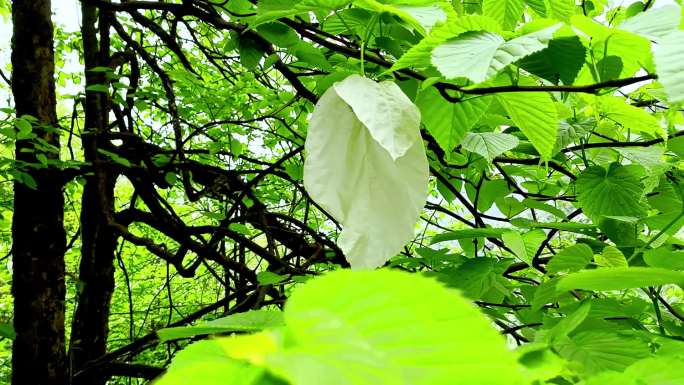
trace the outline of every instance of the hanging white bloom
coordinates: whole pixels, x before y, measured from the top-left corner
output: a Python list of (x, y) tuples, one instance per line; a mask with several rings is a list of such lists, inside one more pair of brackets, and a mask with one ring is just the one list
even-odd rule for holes
[(401, 251), (402, 247), (414, 237), (414, 228), (426, 200), (429, 174), (429, 168), (419, 128), (421, 119), (419, 110), (393, 82), (377, 82), (357, 75), (353, 75), (329, 88), (317, 103), (310, 122), (305, 146), (304, 185), (311, 197), (344, 226), (337, 242), (353, 268), (372, 268), (377, 267)]

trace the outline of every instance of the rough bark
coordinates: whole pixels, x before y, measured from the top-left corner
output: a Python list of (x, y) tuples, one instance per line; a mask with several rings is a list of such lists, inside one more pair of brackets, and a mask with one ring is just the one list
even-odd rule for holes
[[(114, 262), (117, 237), (108, 223), (106, 213), (113, 210), (115, 176), (101, 165), (98, 150), (104, 146), (101, 136), (107, 130), (109, 109), (107, 93), (87, 91), (85, 101), (85, 125), (83, 140), (85, 160), (93, 165), (93, 174), (86, 177), (82, 199), (81, 220), (81, 234), (82, 242), (79, 278), (82, 284), (73, 321), (70, 351), (72, 367), (76, 373), (89, 362), (106, 354), (110, 306), (114, 285)], [(109, 61), (109, 34), (108, 13), (99, 16), (99, 32), (96, 26), (98, 16), (97, 9), (93, 6), (82, 3), (83, 24), (82, 28), (86, 81), (86, 86), (105, 83), (106, 79), (102, 72), (89, 71), (95, 67), (106, 67)], [(73, 378), (72, 385), (105, 385), (108, 376), (99, 372), (92, 372), (86, 375)]]
[[(62, 190), (64, 182), (57, 167), (37, 168), (39, 155), (53, 161), (59, 157), (59, 138), (57, 126), (54, 72), (53, 27), (51, 20), (51, 0), (15, 0), (12, 4), (13, 29), (12, 50), (12, 88), (17, 116), (29, 115), (38, 119), (33, 124), (34, 139), (18, 140), (16, 146), (17, 170), (25, 173), (34, 179), (37, 187), (31, 188), (17, 181), (14, 185), (14, 205), (12, 230), (13, 244), (13, 275), (12, 290), (14, 297), (14, 326), (17, 336), (13, 344), (12, 371), (12, 383), (16, 385), (65, 385), (67, 381), (64, 324), (65, 271), (64, 258), (66, 243), (63, 221), (64, 198)], [(40, 138), (56, 148), (51, 150), (37, 145)]]

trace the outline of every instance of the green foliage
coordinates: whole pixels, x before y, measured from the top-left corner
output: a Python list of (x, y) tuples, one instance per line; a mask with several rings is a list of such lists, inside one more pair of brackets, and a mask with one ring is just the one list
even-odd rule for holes
[(515, 136), (501, 133), (484, 132), (482, 133), (468, 133), (463, 140), (462, 143), (463, 148), (467, 150), (478, 154), (491, 161), (498, 156), (514, 148), (519, 144), (519, 140)]
[[(318, 384), (322, 381), (335, 384), (470, 384), (474, 382), (485, 384), (523, 384), (519, 365), (513, 352), (508, 350), (503, 340), (484, 317), (456, 292), (445, 288), (431, 279), (395, 271), (381, 270), (360, 272), (338, 271), (310, 281), (294, 292), (285, 309), (285, 327), (246, 337), (236, 336), (195, 343), (176, 359), (169, 371), (157, 384), (174, 384), (185, 367), (195, 365), (202, 355), (224, 356), (224, 362), (210, 371), (217, 372), (240, 370), (251, 378), (263, 375), (259, 368), (247, 373), (244, 363), (235, 363), (233, 359), (242, 359), (263, 368), (292, 384)], [(454, 354), (458, 349), (469, 354)], [(189, 384), (202, 382), (184, 379)], [(338, 295), (328, 296), (334, 290)]]
[(565, 291), (573, 289), (596, 290), (602, 291), (627, 289), (670, 284), (684, 284), (684, 273), (660, 268), (642, 267), (615, 267), (607, 269), (586, 270), (570, 274), (561, 279), (557, 286), (557, 291)]
[(593, 166), (585, 170), (577, 179), (576, 188), (579, 202), (585, 214), (597, 223), (603, 216), (628, 216), (641, 217), (646, 214), (646, 207), (642, 201), (644, 190), (631, 168), (613, 163), (606, 168), (599, 166)]
[(488, 109), (492, 99), (488, 97), (475, 97), (460, 103), (450, 103), (444, 100), (436, 89), (431, 87), (420, 92), (417, 98), (416, 103), (420, 110), (426, 128), (445, 152), (449, 153), (459, 144), (473, 143), (468, 138), (469, 131), (474, 127)]
[(189, 327), (179, 327), (165, 328), (156, 332), (162, 342), (177, 339), (187, 338), (202, 335), (235, 332), (253, 332), (262, 330), (268, 328), (281, 326), (284, 322), (282, 312), (269, 310), (256, 310), (244, 313), (239, 313)]

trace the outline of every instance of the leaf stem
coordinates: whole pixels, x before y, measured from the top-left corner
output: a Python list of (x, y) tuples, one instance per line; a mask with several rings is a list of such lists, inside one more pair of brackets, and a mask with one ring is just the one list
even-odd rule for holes
[(365, 70), (365, 56), (366, 46), (369, 39), (380, 15), (376, 14), (371, 19), (366, 29), (365, 34), (360, 49), (361, 73), (362, 76), (366, 77)]

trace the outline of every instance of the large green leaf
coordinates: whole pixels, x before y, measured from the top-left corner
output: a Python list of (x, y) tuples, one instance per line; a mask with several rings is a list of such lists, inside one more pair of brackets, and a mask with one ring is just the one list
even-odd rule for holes
[(506, 246), (512, 250), (516, 256), (529, 265), (532, 266), (532, 260), (541, 244), (546, 239), (546, 234), (543, 230), (537, 229), (535, 230), (529, 231), (522, 234), (516, 231), (512, 231), (502, 234), (502, 238)]
[(559, 20), (564, 21), (568, 21), (575, 12), (576, 5), (574, 0), (546, 0), (547, 6), (548, 7), (547, 16)]
[(434, 280), (397, 271), (381, 270), (360, 272), (338, 271), (312, 280), (293, 294), (286, 305), (285, 314), (287, 328), (283, 335), (287, 344), (280, 350), (265, 357), (266, 366), (296, 385), (318, 385), (322, 383), (340, 385), (395, 384), (418, 385), (523, 384), (515, 356), (506, 347), (504, 340), (491, 326), (489, 321), (455, 291), (446, 289)]
[(552, 302), (557, 298), (556, 286), (558, 282), (558, 278), (554, 278), (543, 282), (535, 289), (531, 304), (532, 311), (536, 311), (540, 310), (543, 306)]
[(641, 217), (646, 214), (646, 207), (642, 202), (643, 188), (638, 178), (631, 173), (629, 168), (612, 163), (607, 170), (600, 166), (593, 166), (588, 168), (580, 174), (576, 182), (576, 191), (580, 205), (585, 214), (592, 219), (597, 224), (602, 216), (626, 216)]
[[(644, 67), (649, 68), (653, 65), (650, 50), (650, 42), (645, 38), (627, 31), (610, 28), (585, 16), (576, 15), (571, 18), (573, 27), (580, 31), (579, 35), (589, 39), (584, 41), (591, 48), (593, 65), (586, 66), (584, 76), (580, 76), (582, 82), (606, 81), (612, 78), (624, 78), (632, 76), (640, 69)], [(603, 66), (612, 67), (611, 71), (599, 68)]]
[(425, 34), (431, 30), (435, 25), (456, 17), (453, 7), (447, 1), (416, 1), (412, 0), (390, 1), (364, 0), (353, 0), (354, 6), (381, 13), (385, 12), (396, 15), (403, 19), (421, 33)]
[(625, 370), (624, 374), (628, 378), (634, 378), (643, 381), (640, 383), (651, 385), (672, 385), (684, 383), (684, 359), (673, 357), (655, 357), (638, 361)]
[(668, 96), (669, 102), (676, 103), (684, 101), (684, 49), (682, 49), (682, 41), (684, 41), (684, 30), (678, 30), (663, 37), (659, 43), (654, 49), (654, 60), (660, 83), (663, 85)]
[(550, 94), (542, 92), (514, 92), (496, 95), (498, 99), (515, 124), (525, 135), (539, 153), (545, 159), (549, 159), (552, 155), (557, 137), (559, 122), (556, 107)]
[(621, 371), (640, 359), (648, 357), (650, 353), (650, 347), (646, 342), (630, 336), (624, 336), (614, 332), (598, 331), (583, 331), (554, 345), (561, 356), (580, 365), (584, 374), (593, 374), (608, 370)]
[(674, 4), (670, 4), (659, 8), (649, 9), (648, 11), (641, 13), (626, 20), (617, 27), (620, 29), (625, 30), (645, 37), (654, 41), (658, 41), (679, 28), (681, 16), (681, 11), (680, 7)]
[(267, 328), (282, 326), (284, 323), (282, 312), (277, 310), (256, 310), (247, 312), (235, 314), (193, 326), (165, 328), (156, 332), (162, 342), (175, 339), (187, 338), (199, 335), (213, 334), (231, 332), (251, 332), (260, 331)]
[(604, 248), (601, 254), (595, 256), (595, 260), (597, 265), (605, 267), (610, 267), (627, 268), (628, 264), (627, 260), (622, 252), (617, 248), (613, 246), (609, 246)]
[(657, 249), (646, 251), (643, 256), (644, 261), (650, 266), (674, 270), (684, 270), (684, 251), (676, 250), (670, 250), (664, 247), (662, 247)]
[(281, 381), (277, 380), (266, 373), (265, 369), (231, 358), (224, 348), (220, 340), (206, 340), (191, 344), (176, 354), (172, 363), (162, 377), (155, 381), (153, 385), (286, 385)]
[(436, 47), (432, 53), (432, 63), (446, 78), (467, 78), (478, 84), (492, 77), (508, 65), (536, 52), (540, 51), (547, 47), (555, 32), (561, 25), (557, 24), (552, 26), (511, 40), (507, 42), (496, 33), (481, 31), (466, 32), (456, 38)]
[(512, 30), (516, 27), (517, 23), (521, 20), (525, 4), (524, 0), (483, 0), (482, 5), (484, 15), (491, 17), (496, 20), (506, 29)]
[(619, 290), (669, 284), (684, 284), (684, 272), (673, 271), (660, 268), (642, 267), (618, 267), (614, 268), (602, 268), (591, 270), (586, 270), (570, 274), (562, 278), (557, 285), (557, 291), (567, 291), (575, 289), (592, 290)]
[(467, 32), (454, 39), (435, 48), (432, 54), (432, 63), (446, 78), (456, 78), (461, 77), (468, 78), (477, 83), (481, 82), (490, 77), (503, 67), (495, 67), (492, 62), (497, 51), (505, 41), (502, 37), (494, 33), (482, 31), (475, 31), (471, 32)]
[(559, 272), (574, 272), (585, 268), (587, 264), (593, 259), (593, 253), (590, 247), (584, 244), (577, 244), (565, 248), (561, 250), (551, 258), (547, 265), (548, 274), (555, 274)]
[(565, 338), (579, 326), (587, 317), (591, 309), (591, 301), (585, 300), (579, 307), (577, 310), (569, 314), (550, 329), (547, 334), (546, 337), (549, 343), (553, 344)]
[(496, 157), (514, 148), (519, 144), (519, 140), (515, 136), (508, 134), (489, 132), (480, 132), (478, 133), (469, 133), (465, 135), (461, 144), (464, 149), (478, 154), (484, 157), (490, 162)]
[(493, 258), (471, 258), (455, 268), (449, 268), (442, 270), (437, 274), (437, 278), (450, 287), (458, 289), (467, 297), (473, 299), (479, 299), (495, 285), (497, 281), (497, 260)]
[(539, 15), (543, 17), (546, 16), (547, 12), (547, 5), (545, 0), (524, 0), (524, 1), (529, 7), (531, 9)]
[(396, 62), (388, 72), (410, 67), (426, 68), (431, 66), (431, 54), (434, 49), (441, 44), (462, 34), (469, 31), (487, 31), (495, 33), (501, 33), (501, 28), (496, 21), (488, 17), (479, 15), (465, 15), (434, 28), (431, 33), (408, 51)]
[(421, 112), (423, 122), (426, 128), (435, 139), (442, 149), (448, 154), (462, 141), (466, 134), (480, 119), (488, 108), (491, 102), (491, 97), (478, 97), (472, 98), (456, 103), (452, 103), (444, 99), (433, 86), (420, 92), (417, 98), (416, 103)]
[(606, 118), (617, 123), (629, 129), (634, 133), (641, 133), (655, 136), (662, 133), (662, 129), (657, 119), (651, 114), (642, 109), (633, 106), (627, 103), (624, 98), (610, 96), (606, 96), (598, 99), (603, 112)]
[(535, 75), (556, 83), (560, 81), (565, 84), (572, 84), (585, 62), (585, 48), (581, 43), (577, 36), (558, 38), (550, 41), (547, 48), (526, 57), (519, 61), (518, 65), (525, 70)]

